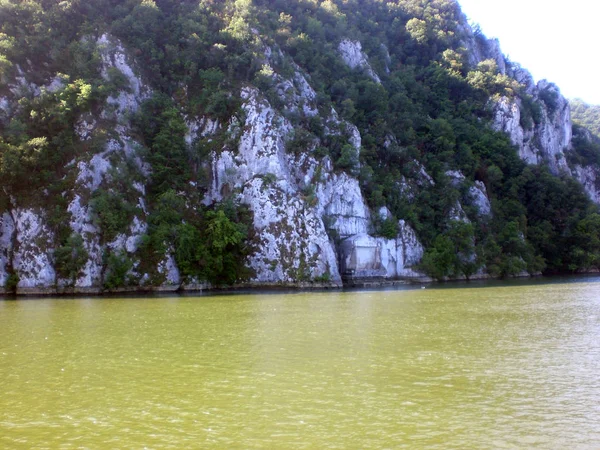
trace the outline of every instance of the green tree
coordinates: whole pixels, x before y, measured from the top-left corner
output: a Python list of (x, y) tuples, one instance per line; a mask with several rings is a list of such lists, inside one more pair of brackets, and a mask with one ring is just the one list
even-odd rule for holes
[(56, 248), (54, 255), (56, 264), (55, 265), (57, 273), (63, 278), (67, 279), (73, 285), (74, 285), (89, 257), (88, 253), (85, 248), (82, 236), (74, 233), (67, 240), (64, 245)]

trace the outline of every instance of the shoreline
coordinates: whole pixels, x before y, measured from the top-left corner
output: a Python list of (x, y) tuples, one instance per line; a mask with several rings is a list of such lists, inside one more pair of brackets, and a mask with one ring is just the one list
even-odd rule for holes
[(447, 286), (456, 283), (462, 283), (509, 280), (537, 279), (544, 278), (550, 281), (566, 277), (570, 277), (598, 275), (599, 271), (591, 271), (573, 274), (534, 275), (522, 274), (507, 278), (494, 277), (482, 274), (467, 279), (463, 277), (441, 281), (437, 281), (425, 276), (396, 279), (375, 278), (347, 279), (341, 283), (325, 282), (269, 283), (256, 283), (250, 282), (234, 285), (217, 287), (206, 284), (158, 286), (132, 286), (109, 290), (105, 290), (100, 287), (46, 287), (20, 288), (15, 292), (7, 292), (4, 288), (0, 288), (0, 299), (40, 297), (67, 297), (78, 296), (111, 297), (119, 295), (133, 295), (148, 294), (152, 295), (169, 294), (192, 294), (266, 292), (289, 291), (342, 291), (346, 289), (366, 289), (387, 288), (416, 286), (421, 285)]

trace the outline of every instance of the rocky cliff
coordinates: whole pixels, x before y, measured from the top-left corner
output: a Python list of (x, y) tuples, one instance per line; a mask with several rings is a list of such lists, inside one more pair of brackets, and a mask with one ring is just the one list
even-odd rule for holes
[[(342, 286), (342, 275), (387, 278), (423, 276), (410, 268), (419, 262), (423, 248), (411, 227), (400, 219), (398, 237), (391, 239), (374, 237), (371, 211), (365, 201), (358, 180), (349, 174), (335, 170), (329, 157), (310, 157), (310, 148), (300, 155), (287, 150), (287, 145), (294, 137), (294, 128), (287, 118), (273, 107), (258, 89), (248, 86), (239, 91), (245, 120), (241, 124), (234, 118), (224, 124), (206, 117), (187, 117), (186, 141), (190, 146), (200, 141), (210, 141), (217, 133), (226, 133), (235, 141), (210, 154), (210, 188), (201, 201), (209, 205), (223, 200), (225, 195), (235, 192), (235, 200), (248, 206), (253, 215), (252, 250), (246, 263), (254, 275), (245, 283), (261, 286), (297, 286), (315, 282), (324, 286)], [(73, 286), (54, 271), (54, 239), (48, 227), (45, 208), (22, 209), (15, 200), (1, 220), (2, 256), (0, 260), (0, 282), (5, 285), (10, 273), (16, 275), (18, 293), (49, 292), (93, 292), (102, 290), (105, 266), (105, 249), (125, 252), (135, 261), (129, 273), (140, 282), (134, 289), (198, 289), (198, 285), (184, 283), (170, 253), (156, 266), (161, 282), (145, 285), (151, 274), (139, 272), (138, 244), (147, 229), (146, 192), (143, 180), (152, 170), (138, 150), (141, 146), (131, 129), (130, 118), (153, 90), (144, 81), (135, 62), (119, 40), (105, 34), (95, 41), (102, 60), (101, 74), (108, 82), (111, 69), (115, 68), (126, 77), (126, 83), (119, 92), (110, 95), (99, 113), (81, 115), (76, 127), (79, 139), (85, 143), (109, 127), (113, 135), (96, 154), (83, 154), (68, 165), (74, 177), (72, 188), (62, 194), (69, 200), (70, 230), (82, 237), (87, 259)], [(122, 164), (129, 164), (142, 180), (130, 185), (137, 198), (137, 210), (126, 232), (104, 244), (89, 201), (97, 190), (110, 189)], [(316, 94), (298, 66), (289, 79), (273, 76), (286, 109), (308, 117), (317, 116)], [(331, 134), (342, 135), (351, 143), (358, 159), (362, 139), (356, 127), (340, 118), (332, 108), (326, 117), (320, 117)], [(340, 54), (352, 68), (364, 69), (373, 79), (377, 77), (357, 42), (343, 41), (340, 45)], [(33, 98), (50, 89), (61, 90), (60, 77), (45, 87), (29, 83), (24, 73), (10, 89), (14, 94), (25, 88)], [(9, 96), (2, 99), (3, 105), (14, 105), (14, 99)], [(320, 142), (310, 143), (313, 150)]]
[[(449, 128), (434, 108), (419, 119), (405, 119), (402, 126), (384, 126), (385, 117), (377, 116), (377, 108), (395, 102), (412, 112), (427, 90), (419, 91), (420, 79), (394, 78), (394, 70), (403, 70), (402, 57), (390, 43), (362, 42), (356, 34), (334, 38), (326, 57), (344, 76), (344, 83), (327, 82), (337, 101), (323, 100), (324, 81), (310, 71), (311, 59), (300, 51), (312, 39), (299, 32), (286, 48), (250, 26), (241, 36), (253, 45), (253, 65), (260, 68), (251, 79), (226, 84), (217, 72), (197, 70), (206, 85), (219, 90), (221, 103), (238, 106), (233, 112), (217, 107), (192, 108), (189, 92), (196, 81), (170, 88), (168, 99), (177, 111), (169, 123), (185, 123), (177, 137), (182, 139), (193, 175), (175, 191), (189, 213), (229, 202), (248, 209), (251, 219), (244, 250), (247, 275), (237, 282), (247, 286), (341, 286), (344, 280), (425, 278), (421, 262), (430, 245), (429, 261), (441, 264), (445, 244), (435, 234), (451, 235), (457, 246), (449, 252), (462, 255), (460, 263), (475, 265), (479, 258), (504, 258), (523, 270), (526, 260), (515, 250), (496, 250), (473, 231), (477, 225), (484, 232), (491, 228), (498, 195), (489, 194), (498, 185), (488, 169), (460, 162), (471, 155), (469, 145), (457, 144), (460, 133)], [(157, 174), (155, 147), (146, 142), (138, 117), (143, 106), (165, 92), (143, 65), (144, 51), (107, 32), (81, 35), (77, 45), (88, 49), (99, 73), (98, 99), (92, 106), (71, 108), (75, 150), (71, 159), (60, 164), (60, 192), (43, 189), (23, 196), (14, 186), (6, 190), (0, 222), (0, 284), (19, 293), (46, 292), (98, 292), (116, 287), (109, 279), (118, 271), (130, 289), (197, 289), (211, 286), (181, 266), (181, 249), (172, 231), (161, 236), (159, 244), (148, 244), (158, 203), (151, 182)], [(460, 12), (452, 36), (460, 37), (452, 44), (463, 62), (449, 72), (454, 78), (492, 59), (499, 74), (519, 88), (489, 97), (486, 107), (492, 129), (505, 133), (524, 162), (548, 167), (555, 176), (575, 176), (596, 204), (600, 198), (598, 168), (571, 161), (573, 134), (569, 105), (556, 86), (543, 80), (536, 84), (527, 71), (505, 60), (498, 42), (473, 32)], [(0, 123), (9, 145), (19, 120), (38, 104), (83, 105), (84, 90), (73, 77), (51, 70), (41, 80), (32, 63), (16, 64), (0, 92)], [(99, 198), (112, 200), (114, 194), (125, 199), (114, 203), (115, 215), (123, 209), (126, 222), (114, 227), (98, 211)], [(420, 35), (409, 25), (406, 45), (423, 46), (434, 37), (433, 28)], [(526, 246), (525, 234), (518, 230), (502, 242)], [(211, 46), (211, 57), (224, 58), (225, 43)], [(290, 19), (281, 12), (279, 33), (287, 34)], [(385, 178), (387, 168), (401, 174), (392, 180)], [(65, 248), (74, 268), (65, 270)], [(39, 144), (35, 139), (23, 144), (25, 149)], [(426, 222), (437, 228), (434, 234), (422, 224)], [(217, 102), (211, 96), (203, 96), (203, 103)], [(62, 209), (61, 223), (57, 226), (56, 211)], [(457, 155), (457, 163), (450, 163), (447, 154)], [(163, 248), (148, 258), (148, 249)], [(380, 96), (387, 90), (391, 93), (384, 103)], [(442, 164), (428, 156), (439, 153)], [(409, 100), (408, 86), (416, 92)]]
[[(591, 167), (569, 162), (569, 153), (573, 152), (573, 130), (569, 102), (560, 92), (559, 88), (545, 79), (536, 83), (530, 73), (525, 69), (507, 60), (500, 50), (500, 43), (495, 39), (487, 39), (475, 36), (466, 24), (463, 28), (467, 37), (464, 43), (469, 51), (470, 63), (474, 66), (486, 60), (494, 60), (497, 64), (499, 72), (508, 76), (517, 82), (521, 88), (516, 95), (510, 97), (504, 96), (490, 100), (490, 106), (493, 112), (492, 128), (507, 134), (512, 142), (518, 149), (520, 158), (529, 164), (545, 164), (555, 175), (568, 174), (576, 178), (584, 187), (589, 196), (595, 203), (599, 203), (600, 192), (597, 186), (597, 170)], [(584, 136), (583, 139), (591, 140), (591, 136)]]

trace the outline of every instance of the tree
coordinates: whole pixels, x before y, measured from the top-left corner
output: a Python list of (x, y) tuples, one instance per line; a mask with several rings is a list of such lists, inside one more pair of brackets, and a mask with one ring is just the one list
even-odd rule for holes
[(69, 280), (70, 284), (74, 285), (89, 257), (88, 253), (83, 244), (83, 239), (81, 235), (74, 233), (69, 237), (64, 245), (57, 248), (54, 254), (56, 264), (55, 266), (58, 274), (63, 278)]
[(457, 260), (452, 241), (448, 236), (440, 235), (435, 240), (433, 244), (425, 253), (420, 264), (421, 269), (431, 277), (440, 281), (459, 273), (456, 266)]

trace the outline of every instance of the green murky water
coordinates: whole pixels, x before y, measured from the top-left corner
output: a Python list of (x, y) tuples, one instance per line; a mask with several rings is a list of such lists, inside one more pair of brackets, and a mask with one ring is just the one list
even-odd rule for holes
[(527, 448), (600, 448), (600, 281), (585, 279), (578, 282), (487, 287), (388, 291), (313, 293), (135, 299), (57, 299), (0, 301), (0, 448), (208, 448), (327, 449), (440, 448), (480, 449)]

